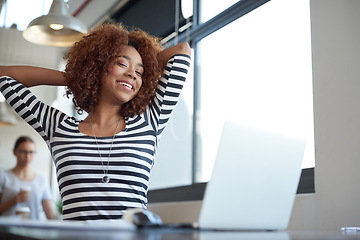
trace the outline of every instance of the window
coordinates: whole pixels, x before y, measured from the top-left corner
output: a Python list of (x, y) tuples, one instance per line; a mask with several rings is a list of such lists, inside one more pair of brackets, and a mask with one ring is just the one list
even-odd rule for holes
[(193, 123), (192, 125), (193, 117), (193, 70), (194, 62), (191, 63), (192, 68), (190, 69), (189, 76), (181, 94), (180, 99), (170, 120), (164, 131), (164, 133), (160, 140), (160, 143), (156, 154), (155, 163), (151, 174), (150, 183), (151, 189), (158, 189), (171, 187), (188, 185), (192, 184), (192, 151)]
[(204, 1), (200, 1), (200, 20), (199, 18), (200, 23), (203, 23), (207, 21), (220, 13), (234, 4), (240, 0), (231, 0), (213, 1), (206, 1), (202, 0)]
[[(251, 12), (203, 39), (199, 43), (199, 73), (201, 85), (197, 92), (200, 97), (197, 143), (200, 159), (196, 159), (197, 163), (196, 182), (209, 181), (223, 124), (226, 119), (233, 119), (245, 125), (250, 125), (303, 138), (310, 139), (308, 146), (313, 145), (312, 89), (311, 55), (310, 40), (310, 19), (308, 2), (300, 0), (291, 1), (283, 0), (273, 0)], [(314, 158), (309, 153), (307, 162), (314, 162)]]
[(13, 24), (17, 24), (17, 29), (21, 31), (25, 30), (30, 22), (34, 19), (42, 15), (46, 15), (49, 11), (52, 1), (53, 0), (30, 0), (32, 1), (17, 0), (5, 1), (5, 2), (1, 9), (0, 16), (0, 26), (6, 28), (10, 28)]
[[(173, 148), (159, 149), (157, 160), (160, 166), (167, 160), (169, 179), (162, 175), (159, 179), (155, 164), (152, 181), (162, 182), (161, 187), (150, 185), (149, 202), (164, 201), (201, 200), (206, 183), (210, 178), (223, 123), (227, 119), (233, 119), (244, 124), (286, 133), (308, 139), (303, 165), (304, 169), (298, 192), (303, 193), (313, 192), (314, 154), (313, 128), (312, 88), (310, 22), (310, 7), (308, 1), (299, 0), (289, 1), (285, 0), (257, 1), (246, 0), (236, 1), (224, 1), (224, 7), (232, 6), (219, 14), (224, 8), (206, 9), (210, 5), (215, 6), (219, 2), (203, 1), (194, 4), (194, 18), (195, 22), (190, 33), (179, 35), (178, 42), (190, 39), (194, 50), (194, 98), (188, 101), (194, 101), (193, 122), (192, 155), (188, 155), (193, 162), (192, 168), (185, 159), (174, 154), (166, 159), (159, 157), (162, 151), (172, 151), (180, 145)], [(179, 172), (183, 168), (182, 163), (193, 170), (192, 180), (188, 173), (182, 183), (190, 182), (192, 184), (189, 188), (178, 182), (174, 185), (170, 179), (182, 176)], [(187, 149), (189, 145), (184, 143), (180, 146)], [(199, 12), (202, 17), (196, 24)], [(172, 118), (181, 118), (180, 113)], [(160, 147), (165, 143), (163, 138)], [(170, 168), (175, 161), (175, 167)], [(184, 122), (177, 120), (180, 125)]]

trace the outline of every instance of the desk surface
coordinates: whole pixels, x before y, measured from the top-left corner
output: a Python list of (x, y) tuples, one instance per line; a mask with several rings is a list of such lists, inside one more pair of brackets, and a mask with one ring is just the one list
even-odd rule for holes
[(2, 226), (0, 229), (0, 239), (13, 240), (25, 240), (29, 239), (48, 240), (83, 240), (93, 240), (105, 239), (110, 240), (115, 239), (138, 240), (162, 240), (166, 239), (179, 240), (228, 240), (250, 240), (254, 239), (259, 240), (321, 240), (338, 239), (336, 240), (360, 239), (360, 233), (346, 233), (339, 231), (330, 232), (332, 231), (279, 231), (259, 232), (237, 231), (203, 231), (191, 229), (178, 229), (162, 228), (150, 229), (128, 230), (107, 230), (99, 231), (98, 229), (94, 230), (81, 231), (72, 229), (65, 230), (63, 229), (42, 229), (30, 227), (6, 227)]

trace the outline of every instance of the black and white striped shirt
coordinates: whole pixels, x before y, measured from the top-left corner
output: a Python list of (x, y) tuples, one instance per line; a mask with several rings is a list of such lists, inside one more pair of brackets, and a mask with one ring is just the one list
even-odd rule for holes
[(154, 162), (155, 152), (159, 139), (177, 102), (188, 71), (190, 58), (186, 55), (178, 54), (170, 58), (163, 75), (159, 82), (153, 104), (148, 107), (145, 113), (126, 119), (126, 126), (123, 131), (115, 135), (108, 168), (108, 175), (111, 180), (106, 184), (102, 182), (113, 137), (96, 137), (103, 162), (100, 161), (98, 149), (94, 137), (83, 134), (78, 130), (79, 120), (69, 116), (60, 111), (41, 102), (32, 94), (30, 90), (10, 77), (0, 77), (0, 89), (7, 101), (22, 118), (37, 131), (46, 142), (51, 152), (55, 164), (59, 188), (63, 203), (63, 220), (89, 220), (120, 219), (127, 208), (146, 208), (147, 202), (147, 194), (150, 172)]

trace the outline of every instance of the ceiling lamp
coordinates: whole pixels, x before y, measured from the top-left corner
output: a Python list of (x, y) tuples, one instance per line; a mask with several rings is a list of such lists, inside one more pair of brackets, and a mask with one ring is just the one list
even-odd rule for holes
[(68, 47), (78, 40), (87, 32), (87, 28), (81, 21), (76, 18), (71, 16), (69, 13), (68, 7), (64, 0), (53, 0), (49, 13), (40, 17), (36, 18), (30, 22), (27, 28), (23, 33), (23, 37), (27, 40), (33, 43), (43, 45), (63, 47)]

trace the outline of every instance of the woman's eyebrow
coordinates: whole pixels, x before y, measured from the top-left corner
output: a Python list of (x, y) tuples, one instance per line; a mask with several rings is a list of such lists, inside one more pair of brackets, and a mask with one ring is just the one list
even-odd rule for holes
[[(120, 57), (127, 59), (129, 62), (131, 59), (129, 56), (125, 55), (121, 55), (117, 57), (121, 58)], [(138, 63), (138, 66), (142, 67), (143, 69), (144, 67), (142, 63)]]

